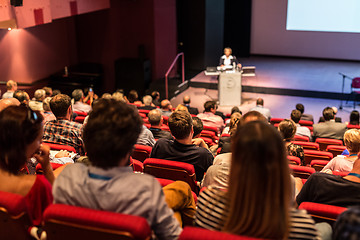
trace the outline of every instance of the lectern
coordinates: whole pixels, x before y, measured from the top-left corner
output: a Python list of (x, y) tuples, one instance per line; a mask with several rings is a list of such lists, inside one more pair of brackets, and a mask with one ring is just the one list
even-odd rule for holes
[(241, 94), (242, 90), (241, 85), (241, 72), (233, 71), (229, 72), (224, 72), (220, 73), (219, 80), (218, 88), (219, 96), (219, 102), (221, 106), (240, 106), (241, 104)]

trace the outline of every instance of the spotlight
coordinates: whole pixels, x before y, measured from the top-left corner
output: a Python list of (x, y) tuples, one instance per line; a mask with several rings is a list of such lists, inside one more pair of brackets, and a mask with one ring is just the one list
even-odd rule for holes
[(8, 30), (9, 31), (11, 31), (13, 29), (9, 27)]

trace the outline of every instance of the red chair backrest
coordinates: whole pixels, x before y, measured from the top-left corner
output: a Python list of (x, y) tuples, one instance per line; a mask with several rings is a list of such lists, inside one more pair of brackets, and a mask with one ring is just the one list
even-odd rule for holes
[(163, 124), (168, 125), (168, 121), (169, 117), (167, 116), (162, 115), (164, 116), (162, 116), (163, 120)]
[(218, 131), (216, 127), (209, 126), (205, 125), (203, 125), (203, 130), (206, 130), (214, 132), (217, 137), (218, 135), (217, 136), (218, 132)]
[(44, 211), (44, 228), (47, 234), (47, 240), (68, 239), (66, 240), (79, 239), (149, 239), (151, 235), (151, 230), (145, 218), (123, 214), (80, 207), (58, 204), (53, 204)]
[(208, 130), (202, 130), (200, 134), (201, 137), (206, 137), (211, 138), (214, 142), (218, 140), (218, 138), (216, 134), (212, 131)]
[(343, 144), (342, 140), (335, 139), (323, 138), (317, 138), (315, 142), (318, 143), (321, 151), (325, 151), (328, 145), (337, 145), (342, 146)]
[(310, 142), (296, 141), (292, 141), (295, 145), (299, 145), (303, 147), (303, 149), (318, 150), (319, 150), (319, 144), (317, 143)]
[(289, 168), (292, 170), (293, 174), (294, 177), (298, 177), (302, 179), (306, 179), (312, 174), (316, 172), (314, 168), (310, 167), (300, 166), (289, 164)]
[(84, 116), (78, 116), (75, 118), (75, 122), (81, 123), (81, 125), (84, 121), (86, 117)]
[(313, 122), (312, 121), (300, 120), (299, 123), (301, 126), (311, 126), (312, 127), (313, 126)]
[(360, 77), (355, 77), (357, 78), (353, 78), (352, 81), (351, 87), (354, 88), (360, 88)]
[(3, 239), (31, 239), (28, 233), (28, 229), (32, 224), (27, 214), (27, 209), (26, 204), (24, 199), (21, 195), (5, 192), (0, 192), (0, 238)]
[(153, 147), (147, 146), (136, 144), (134, 145), (134, 149), (131, 155), (131, 157), (142, 162), (144, 162), (145, 159), (150, 157), (151, 152)]
[(309, 141), (309, 137), (296, 135), (294, 137), (295, 142), (296, 141), (310, 142)]
[(350, 173), (348, 172), (343, 172), (337, 171), (333, 171), (333, 173), (331, 174), (336, 175), (343, 177), (348, 175)]
[(301, 164), (301, 162), (300, 158), (299, 158), (295, 156), (287, 156), (288, 159), (290, 164), (299, 165)]
[[(39, 162), (36, 166), (36, 174), (43, 174), (43, 170), (41, 165)], [(51, 161), (50, 165), (51, 164), (53, 170), (54, 170), (64, 165), (65, 164), (52, 163)]]
[(196, 177), (194, 167), (192, 164), (168, 160), (152, 158), (149, 158), (144, 161), (144, 173), (147, 173), (157, 178), (161, 178), (168, 179), (176, 181), (178, 180), (186, 182), (190, 185), (192, 191), (198, 194), (199, 190), (197, 186)]
[(347, 208), (330, 205), (317, 203), (309, 202), (304, 202), (300, 204), (299, 209), (303, 209), (307, 210), (308, 214), (309, 214), (313, 217), (316, 222), (321, 222), (325, 221), (327, 222), (334, 223), (339, 215), (343, 212), (347, 210)]
[(329, 161), (333, 158), (333, 154), (329, 152), (321, 151), (312, 150), (304, 149), (305, 160), (305, 164), (308, 165), (313, 160), (325, 160)]
[(76, 153), (76, 151), (74, 147), (66, 145), (60, 144), (55, 143), (43, 142), (43, 144), (49, 146), (51, 150), (65, 150)]
[(179, 240), (261, 240), (258, 238), (254, 238), (243, 236), (235, 235), (227, 233), (200, 228), (192, 227), (185, 227), (182, 232), (179, 238)]
[(140, 117), (144, 118), (143, 119), (147, 117), (146, 114), (142, 113), (139, 112)]
[(341, 155), (342, 153), (346, 148), (345, 146), (332, 145), (328, 145), (326, 149), (327, 152), (331, 152), (332, 153), (334, 157), (338, 155)]
[(139, 109), (139, 111), (138, 109), (139, 113), (142, 113), (146, 115), (147, 116), (150, 111), (150, 110)]
[(134, 168), (132, 169), (136, 172), (143, 172), (143, 163), (141, 161), (134, 159), (130, 157), (130, 165)]
[(85, 112), (75, 111), (73, 112), (79, 116), (83, 116), (86, 117), (88, 114)]
[(330, 162), (326, 160), (312, 160), (310, 164), (310, 166), (314, 168), (316, 171), (320, 171)]
[(199, 137), (204, 140), (206, 144), (210, 147), (215, 144), (213, 140), (210, 138), (202, 136)]
[(222, 132), (221, 137), (230, 137), (230, 134), (228, 133), (223, 133)]
[(360, 129), (360, 125), (352, 125), (348, 124), (347, 127), (349, 129), (354, 129), (352, 128), (359, 129)]
[(271, 118), (270, 121), (271, 124), (274, 125), (277, 123), (279, 123), (285, 119), (283, 118)]

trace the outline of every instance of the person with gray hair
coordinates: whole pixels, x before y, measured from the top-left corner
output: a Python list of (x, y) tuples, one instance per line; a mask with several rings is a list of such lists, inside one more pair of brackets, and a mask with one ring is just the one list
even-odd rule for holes
[(83, 91), (80, 89), (76, 89), (72, 92), (72, 96), (74, 100), (73, 109), (73, 111), (89, 113), (91, 110), (91, 106), (85, 103), (83, 103), (84, 95)]
[(43, 106), (43, 100), (45, 99), (46, 95), (46, 91), (43, 89), (37, 89), (34, 94), (34, 98), (29, 102), (29, 107), (34, 111), (38, 111), (42, 112), (44, 111)]
[(160, 129), (163, 124), (163, 120), (161, 112), (159, 109), (153, 109), (155, 110), (151, 110), (148, 114), (148, 119), (151, 125), (151, 126), (149, 129), (152, 133), (155, 139), (165, 138), (170, 140), (174, 140), (174, 139), (170, 133), (170, 132)]
[(145, 95), (143, 98), (143, 105), (139, 107), (138, 108), (138, 109), (147, 110), (152, 110), (156, 108), (157, 107), (153, 106), (152, 101), (152, 97), (149, 95)]
[(17, 89), (17, 83), (15, 81), (11, 80), (8, 80), (6, 84), (7, 92), (6, 92), (2, 95), (2, 99), (11, 98), (13, 97), (14, 93)]

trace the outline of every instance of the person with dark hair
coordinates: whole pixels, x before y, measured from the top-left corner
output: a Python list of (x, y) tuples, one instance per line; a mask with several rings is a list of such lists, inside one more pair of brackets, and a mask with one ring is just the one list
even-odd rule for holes
[(156, 106), (159, 107), (160, 105), (160, 93), (157, 91), (153, 91), (151, 94), (152, 99), (152, 103)]
[(53, 91), (51, 87), (44, 87), (41, 89), (45, 90), (46, 94), (46, 97), (52, 97)]
[(53, 90), (53, 92), (51, 96), (52, 97), (57, 96), (55, 95), (61, 94), (61, 91), (57, 89)]
[(72, 111), (71, 100), (69, 96), (63, 94), (59, 94), (51, 99), (50, 103), (50, 107), (52, 112), (55, 116), (56, 120), (49, 121), (45, 123), (44, 128), (44, 133), (43, 140), (47, 142), (62, 144), (74, 147), (77, 153), (81, 155), (85, 154), (83, 142), (81, 136), (81, 132), (82, 124), (75, 122), (70, 121), (72, 115)]
[(297, 104), (296, 105), (296, 110), (299, 110), (301, 113), (301, 118), (300, 120), (310, 121), (314, 122), (313, 115), (309, 114), (305, 114), (304, 111), (305, 109), (303, 104), (299, 103)]
[[(9, 192), (21, 195), (27, 206), (26, 210), (34, 226), (39, 226), (42, 222), (43, 210), (53, 202), (51, 191), (51, 185), (54, 181), (54, 175), (49, 160), (49, 147), (42, 144), (43, 127), (42, 122), (43, 118), (39, 112), (35, 112), (27, 107), (21, 106), (10, 106), (0, 112), (0, 129), (2, 129), (0, 133), (0, 191)], [(41, 164), (44, 174), (42, 175), (29, 175), (22, 172), (27, 163), (33, 157)]]
[(13, 97), (19, 101), (20, 103), (20, 105), (24, 106), (28, 106), (29, 104), (30, 99), (28, 94), (24, 91), (20, 90), (16, 90), (13, 95)]
[(357, 110), (353, 110), (350, 114), (349, 120), (350, 118), (349, 124), (352, 125), (359, 125), (359, 112)]
[(215, 114), (217, 109), (217, 105), (215, 101), (208, 101), (204, 103), (204, 113), (200, 113), (196, 116), (202, 120), (204, 125), (212, 127), (216, 127), (219, 133), (220, 133), (225, 126), (224, 123), (223, 119), (220, 116), (216, 115)]
[(192, 117), (193, 123), (193, 129), (194, 131), (193, 138), (199, 138), (201, 133), (203, 129), (203, 124), (201, 120), (197, 117)]
[(199, 114), (199, 112), (197, 108), (193, 107), (190, 106), (191, 100), (190, 96), (186, 95), (183, 98), (183, 105), (187, 107), (190, 114), (195, 115)]
[(340, 214), (340, 215), (334, 225), (333, 240), (351, 240), (360, 239), (360, 206), (355, 206), (351, 207), (347, 210)]
[(304, 151), (303, 147), (299, 145), (292, 143), (292, 141), (295, 135), (297, 127), (296, 126), (295, 122), (291, 120), (286, 119), (282, 121), (281, 121), (278, 127), (278, 129), (283, 137), (287, 152), (289, 156), (295, 156), (301, 159), (301, 165), (305, 165), (304, 159), (305, 161)]
[[(191, 190), (188, 184), (180, 181), (170, 184), (162, 189), (158, 181), (152, 176), (145, 174), (135, 174), (129, 164), (129, 159), (133, 148), (141, 131), (142, 121), (136, 109), (124, 103), (110, 99), (101, 99), (93, 106), (93, 110), (90, 114), (88, 122), (84, 129), (84, 141), (87, 148), (87, 155), (91, 166), (86, 166), (85, 164), (77, 163), (66, 166), (56, 180), (53, 188), (54, 202), (58, 203), (139, 216), (146, 218), (150, 227), (154, 232), (158, 239), (177, 239), (181, 231), (181, 227), (173, 215), (173, 213), (166, 203), (176, 202), (180, 211), (185, 214), (194, 213), (195, 204), (191, 194)], [(189, 214), (190, 219), (194, 215)]]
[(242, 116), (242, 112), (237, 106), (233, 106), (235, 107), (232, 107), (231, 111), (231, 115), (236, 112), (240, 113)]
[[(337, 122), (341, 123), (342, 121), (342, 119), (341, 118), (336, 116), (336, 115), (338, 111), (339, 110), (335, 107), (332, 107), (334, 114), (334, 118), (336, 123)], [(319, 119), (319, 123), (321, 122), (325, 122), (325, 120), (323, 116), (322, 115)]]
[(135, 90), (131, 90), (128, 95), (128, 98), (127, 98), (129, 102), (129, 103), (141, 105), (142, 103), (142, 102), (138, 100), (138, 96), (139, 98), (137, 91)]
[(201, 181), (205, 172), (212, 164), (213, 160), (213, 156), (207, 148), (206, 144), (201, 138), (193, 139), (194, 130), (193, 129), (193, 123), (191, 115), (186, 111), (176, 111), (171, 114), (168, 120), (168, 124), (172, 135), (173, 135), (176, 140), (172, 141), (165, 139), (159, 139), (156, 143), (152, 150), (150, 157), (155, 158), (170, 160), (188, 163), (194, 165), (196, 176), (196, 181)]
[(154, 138), (157, 139), (163, 138), (167, 139), (172, 140), (174, 139), (171, 134), (167, 131), (161, 129), (161, 127), (163, 124), (163, 120), (162, 115), (159, 109), (153, 109), (155, 110), (151, 110), (148, 114), (148, 120), (151, 125), (151, 126), (149, 129), (153, 135)]
[(292, 121), (293, 120), (295, 122), (296, 126), (296, 131), (295, 135), (299, 136), (303, 136), (308, 137), (311, 142), (312, 139), (310, 129), (306, 127), (301, 126), (299, 123), (299, 122), (301, 118), (301, 112), (298, 110), (293, 110), (290, 116)]
[(258, 98), (256, 102), (256, 107), (251, 108), (250, 111), (255, 111), (259, 112), (264, 115), (264, 117), (268, 119), (269, 122), (271, 118), (271, 113), (269, 109), (264, 107), (264, 100), (262, 98)]
[(314, 140), (318, 137), (323, 138), (327, 138), (338, 139), (342, 140), (345, 132), (347, 128), (346, 124), (337, 122), (335, 122), (334, 116), (335, 118), (334, 110), (330, 107), (326, 107), (323, 111), (323, 116), (325, 120), (325, 122), (316, 124), (313, 125), (313, 136)]
[(73, 111), (89, 113), (91, 110), (91, 106), (83, 102), (84, 98), (84, 94), (82, 90), (80, 89), (76, 89), (72, 92), (72, 96), (74, 100), (73, 109)]
[(198, 206), (195, 221), (195, 226), (213, 230), (220, 230), (228, 233), (263, 239), (317, 239), (318, 235), (311, 217), (303, 210), (294, 209), (291, 205), (291, 183), (287, 157), (282, 138), (273, 126), (261, 121), (253, 121), (238, 127), (234, 136), (232, 147), (232, 156), (227, 191), (211, 186), (202, 192), (198, 200)]

